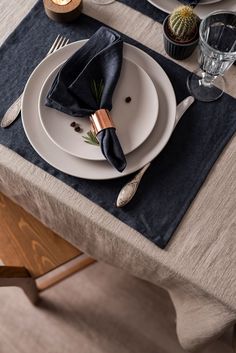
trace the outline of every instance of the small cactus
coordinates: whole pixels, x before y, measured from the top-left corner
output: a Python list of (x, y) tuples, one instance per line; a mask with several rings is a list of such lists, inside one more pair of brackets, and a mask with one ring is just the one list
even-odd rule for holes
[(195, 14), (192, 7), (188, 6), (181, 6), (177, 8), (176, 8), (170, 16), (169, 19), (168, 23), (168, 27), (174, 39), (178, 41), (183, 42), (191, 40), (196, 34), (198, 30), (199, 21), (200, 21), (199, 17)]

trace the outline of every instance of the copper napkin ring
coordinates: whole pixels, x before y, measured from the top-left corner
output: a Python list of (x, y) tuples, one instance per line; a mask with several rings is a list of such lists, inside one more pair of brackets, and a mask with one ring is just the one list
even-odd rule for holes
[(104, 109), (99, 109), (101, 110), (97, 110), (95, 113), (91, 114), (90, 119), (92, 126), (93, 129), (96, 135), (102, 130), (109, 128), (115, 128), (114, 123), (113, 125), (112, 119), (108, 110)]

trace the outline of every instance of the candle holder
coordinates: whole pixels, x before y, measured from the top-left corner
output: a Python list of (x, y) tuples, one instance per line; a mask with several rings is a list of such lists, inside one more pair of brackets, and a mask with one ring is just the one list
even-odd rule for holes
[(81, 12), (82, 8), (82, 0), (43, 0), (45, 11), (48, 17), (53, 20), (57, 22), (65, 23), (75, 21), (79, 16)]

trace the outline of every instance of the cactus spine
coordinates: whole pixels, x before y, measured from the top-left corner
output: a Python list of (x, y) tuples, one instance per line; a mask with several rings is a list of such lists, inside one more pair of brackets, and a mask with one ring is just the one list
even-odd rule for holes
[(198, 30), (199, 18), (193, 11), (192, 7), (188, 6), (181, 6), (177, 8), (176, 8), (170, 16), (168, 24), (169, 29), (173, 37), (178, 41), (183, 41), (183, 42), (191, 40), (195, 35), (197, 30)]

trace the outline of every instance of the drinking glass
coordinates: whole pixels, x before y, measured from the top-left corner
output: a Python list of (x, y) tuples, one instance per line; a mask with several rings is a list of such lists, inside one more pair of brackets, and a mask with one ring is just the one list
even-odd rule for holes
[(229, 69), (236, 59), (236, 12), (217, 11), (210, 14), (202, 20), (199, 30), (199, 60), (200, 68), (194, 72), (188, 77), (187, 85), (190, 92), (197, 100), (208, 102), (216, 100), (223, 94), (225, 86), (224, 75), (225, 71)]
[(116, 0), (93, 0), (93, 2), (99, 5), (106, 5), (114, 2)]

